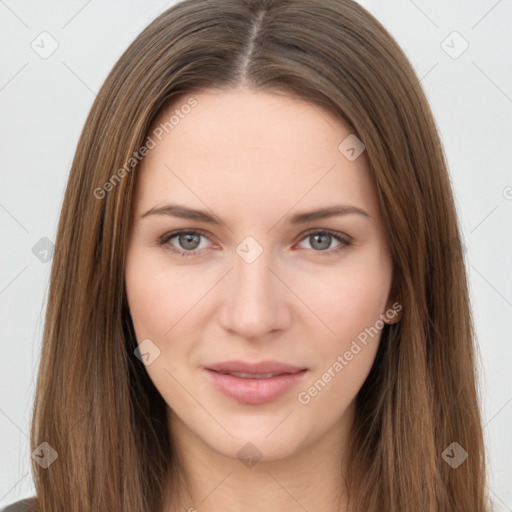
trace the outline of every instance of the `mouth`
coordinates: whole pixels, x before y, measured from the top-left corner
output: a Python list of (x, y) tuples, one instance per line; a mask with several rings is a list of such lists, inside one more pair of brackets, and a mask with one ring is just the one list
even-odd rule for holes
[(238, 372), (215, 372), (225, 375), (231, 375), (237, 377), (248, 379), (266, 379), (276, 377), (282, 375), (293, 375), (290, 373), (275, 373), (257, 374)]
[(244, 374), (250, 376), (262, 376), (264, 377), (285, 374), (294, 374), (307, 368), (303, 367), (290, 365), (282, 362), (269, 360), (257, 362), (251, 362), (239, 360), (233, 360), (214, 364), (207, 366), (206, 369), (226, 374)]
[(229, 398), (241, 404), (254, 405), (260, 405), (274, 401), (302, 381), (308, 371), (307, 369), (276, 362), (247, 363), (240, 361), (232, 361), (206, 367), (204, 371), (216, 389)]

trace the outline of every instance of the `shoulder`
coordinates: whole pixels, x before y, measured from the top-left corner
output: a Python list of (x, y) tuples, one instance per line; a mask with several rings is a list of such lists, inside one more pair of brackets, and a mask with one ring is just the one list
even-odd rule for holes
[(22, 500), (15, 502), (0, 510), (0, 512), (36, 512), (38, 509), (37, 505), (37, 501), (35, 497), (27, 498)]

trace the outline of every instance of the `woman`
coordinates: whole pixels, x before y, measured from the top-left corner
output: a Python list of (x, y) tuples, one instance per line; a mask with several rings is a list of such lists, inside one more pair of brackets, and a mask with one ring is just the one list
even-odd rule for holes
[(341, 0), (186, 0), (164, 12), (139, 35), (108, 75), (87, 119), (72, 166), (58, 229), (32, 427), (33, 470), (37, 495), (29, 504), (41, 512), (270, 510), (379, 511), (490, 511), (485, 489), (485, 459), (475, 373), (473, 331), (458, 223), (443, 151), (429, 107), (407, 58), (382, 25), (357, 3)]

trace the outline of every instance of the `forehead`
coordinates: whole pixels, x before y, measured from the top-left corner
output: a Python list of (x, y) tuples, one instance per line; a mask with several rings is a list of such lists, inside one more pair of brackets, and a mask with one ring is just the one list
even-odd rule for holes
[[(224, 150), (229, 147), (238, 162), (245, 157), (255, 157), (255, 151), (263, 157), (270, 153), (276, 158), (284, 153), (288, 159), (299, 160), (305, 154), (316, 152), (317, 158), (323, 156), (328, 160), (336, 152), (340, 136), (351, 134), (349, 128), (329, 111), (315, 104), (291, 96), (281, 92), (264, 92), (241, 88), (227, 91), (209, 90), (181, 96), (169, 107), (162, 111), (153, 124), (152, 131), (159, 130), (168, 145), (169, 149), (185, 145), (196, 150), (196, 157), (209, 156), (214, 152), (219, 157), (228, 157)], [(192, 100), (196, 103), (194, 107), (189, 107)]]
[(349, 202), (373, 211), (377, 215), (375, 189), (364, 152), (354, 161), (348, 160), (338, 146), (352, 133), (347, 125), (333, 114), (319, 106), (282, 93), (260, 92), (244, 89), (228, 91), (208, 90), (182, 96), (158, 115), (149, 132), (155, 144), (139, 166), (137, 210), (173, 199), (203, 207), (210, 202), (219, 209), (229, 198), (229, 205), (252, 214), (254, 207), (288, 210), (300, 200), (302, 207), (328, 202), (332, 203)]

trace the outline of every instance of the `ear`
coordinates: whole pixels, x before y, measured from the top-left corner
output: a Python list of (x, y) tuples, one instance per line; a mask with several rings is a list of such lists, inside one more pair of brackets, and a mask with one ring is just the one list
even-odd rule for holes
[(403, 308), (402, 304), (400, 287), (395, 272), (393, 272), (390, 289), (387, 302), (385, 311), (383, 312), (383, 316), (382, 320), (387, 324), (394, 324), (400, 322), (402, 318)]
[(402, 318), (402, 313), (403, 307), (400, 301), (390, 299), (387, 304), (386, 307), (384, 322), (388, 324), (392, 324), (400, 322)]
[(400, 294), (395, 280), (393, 280), (388, 300), (384, 314), (384, 322), (388, 324), (392, 324), (400, 322), (402, 318), (403, 309), (402, 302), (400, 299)]

